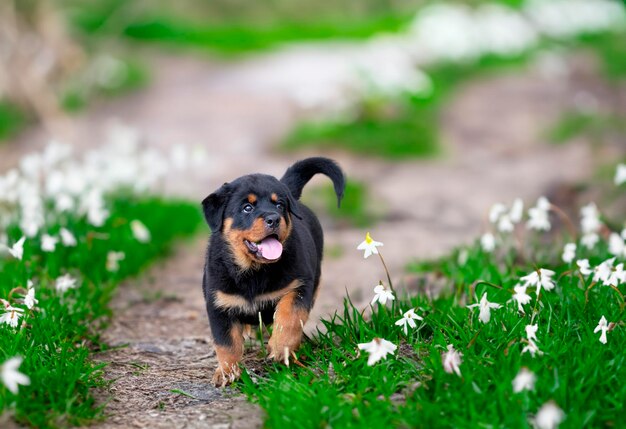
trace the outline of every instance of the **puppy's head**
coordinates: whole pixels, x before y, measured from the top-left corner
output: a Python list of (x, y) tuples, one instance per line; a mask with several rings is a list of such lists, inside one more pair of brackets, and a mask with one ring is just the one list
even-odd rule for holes
[(284, 244), (291, 232), (292, 224), (292, 216), (300, 217), (297, 211), (297, 204), (286, 185), (271, 176), (256, 174), (242, 177), (230, 183), (225, 184), (205, 199), (202, 204), (206, 220), (214, 233), (221, 234), (230, 248), (235, 263), (243, 270), (278, 261), (282, 256)]

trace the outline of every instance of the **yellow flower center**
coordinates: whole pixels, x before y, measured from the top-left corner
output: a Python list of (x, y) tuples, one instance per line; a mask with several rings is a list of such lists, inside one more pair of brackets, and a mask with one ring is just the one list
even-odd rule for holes
[(369, 231), (368, 233), (367, 231), (365, 240), (367, 244), (371, 244), (373, 241), (371, 237)]

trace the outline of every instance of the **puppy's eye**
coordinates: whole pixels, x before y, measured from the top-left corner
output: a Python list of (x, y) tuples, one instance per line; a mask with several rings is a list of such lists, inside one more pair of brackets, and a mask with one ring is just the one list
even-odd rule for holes
[(283, 210), (284, 206), (283, 204), (279, 202), (280, 203), (276, 203), (276, 209), (279, 210)]
[(254, 209), (254, 207), (250, 204), (245, 204), (242, 209), (244, 213), (251, 213)]

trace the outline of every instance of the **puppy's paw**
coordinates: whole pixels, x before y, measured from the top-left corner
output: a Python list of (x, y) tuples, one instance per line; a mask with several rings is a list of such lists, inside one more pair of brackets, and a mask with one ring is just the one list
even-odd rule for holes
[(241, 370), (237, 364), (233, 364), (231, 365), (219, 365), (214, 374), (212, 380), (214, 385), (221, 388), (225, 387), (229, 385), (241, 377)]
[(302, 339), (302, 326), (287, 326), (275, 325), (273, 333), (268, 342), (269, 358), (276, 360), (274, 361), (282, 362), (289, 367), (289, 358), (300, 346)]

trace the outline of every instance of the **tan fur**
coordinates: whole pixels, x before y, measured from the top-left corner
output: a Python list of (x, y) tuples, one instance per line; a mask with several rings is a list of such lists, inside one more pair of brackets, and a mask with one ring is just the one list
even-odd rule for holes
[(221, 291), (216, 291), (214, 300), (216, 307), (228, 310), (237, 310), (249, 314), (255, 314), (267, 305), (276, 301), (282, 298), (289, 292), (294, 290), (300, 286), (300, 282), (295, 280), (284, 288), (279, 290), (257, 295), (252, 302), (239, 295), (233, 294), (228, 294)]
[(213, 382), (216, 387), (223, 387), (233, 382), (240, 377), (241, 371), (239, 367), (239, 363), (243, 356), (244, 345), (243, 336), (243, 326), (240, 324), (235, 324), (230, 331), (232, 342), (231, 347), (215, 346), (216, 353), (218, 361), (218, 366), (213, 376)]
[(275, 203), (278, 202), (278, 197), (276, 193), (272, 193), (271, 196), (271, 201)]
[(256, 195), (251, 193), (252, 194), (249, 194), (247, 198), (249, 203), (252, 204), (253, 204), (257, 201), (257, 197)]
[[(243, 241), (247, 240), (251, 242), (258, 242), (264, 239), (267, 235), (267, 231), (264, 220), (260, 218), (254, 220), (251, 228), (247, 230), (234, 229), (232, 226), (233, 222), (233, 218), (225, 218), (223, 225), (223, 234), (232, 253), (235, 264), (243, 271), (251, 269), (258, 269), (261, 264), (273, 262), (255, 258)], [(278, 238), (281, 243), (284, 243), (291, 233), (292, 227), (291, 223), (287, 224), (285, 219), (281, 216), (277, 233)], [(254, 195), (250, 194), (248, 198)]]
[(278, 302), (274, 317), (273, 330), (272, 335), (268, 343), (268, 347), (270, 351), (270, 357), (278, 361), (283, 362), (288, 365), (289, 361), (289, 356), (297, 350), (301, 343), (303, 334), (303, 329), (309, 315), (305, 309), (299, 308), (294, 303), (298, 292), (294, 290), (288, 293)]

